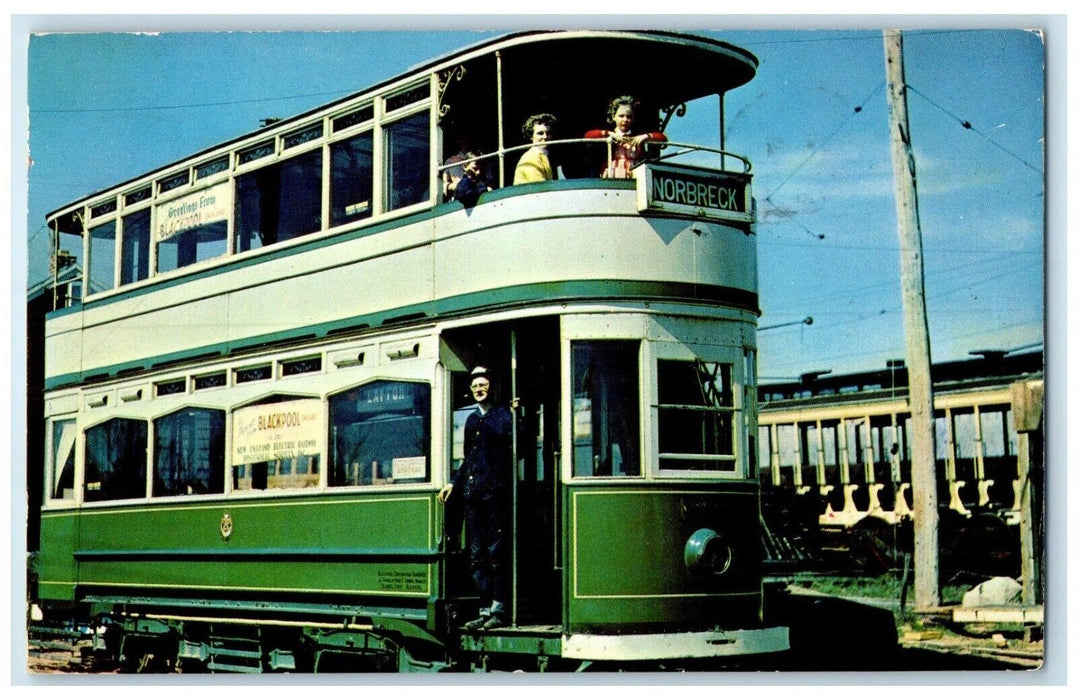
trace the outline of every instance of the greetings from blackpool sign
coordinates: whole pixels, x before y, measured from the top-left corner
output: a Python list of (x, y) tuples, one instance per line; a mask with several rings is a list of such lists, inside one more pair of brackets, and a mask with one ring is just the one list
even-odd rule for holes
[(634, 169), (637, 186), (637, 211), (654, 214), (709, 219), (722, 221), (749, 222), (753, 221), (753, 213), (749, 175), (725, 173), (691, 167), (649, 163)]

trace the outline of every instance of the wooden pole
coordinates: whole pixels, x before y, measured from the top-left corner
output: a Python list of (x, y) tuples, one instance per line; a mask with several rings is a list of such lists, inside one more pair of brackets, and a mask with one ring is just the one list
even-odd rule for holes
[(912, 472), (911, 476), (914, 502), (914, 608), (925, 611), (939, 606), (938, 527), (939, 520), (936, 476), (934, 426), (930, 347), (925, 300), (921, 237), (917, 200), (915, 167), (908, 121), (901, 31), (885, 29), (884, 42), (890, 113), (891, 152), (895, 179), (895, 194), (900, 245), (901, 273), (911, 413)]

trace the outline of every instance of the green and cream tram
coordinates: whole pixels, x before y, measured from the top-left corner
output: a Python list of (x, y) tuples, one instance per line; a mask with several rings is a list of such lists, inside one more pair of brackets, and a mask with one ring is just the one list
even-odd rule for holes
[[(46, 328), (46, 449), (36, 601), (49, 619), (92, 622), (95, 649), (133, 666), (220, 671), (367, 669), (377, 670), (642, 668), (675, 666), (781, 652), (789, 646), (788, 628), (769, 618), (762, 585), (756, 438), (756, 242), (748, 160), (725, 151), (722, 133), (725, 93), (753, 79), (758, 62), (749, 52), (719, 41), (673, 33), (570, 31), (511, 34), (443, 57), (370, 89), (191, 156), (58, 209), (47, 217), (58, 250), (81, 244), (83, 298), (50, 314)], [(457, 511), (440, 505), (435, 495), (461, 461), (463, 421), (471, 410), (467, 371), (478, 362), (490, 367), (501, 402), (517, 397), (511, 625), (502, 629), (467, 633), (459, 625), (476, 612)], [(611, 96), (636, 95), (639, 126), (660, 131), (695, 99), (718, 95), (717, 148), (667, 141), (624, 180), (597, 177), (610, 144), (578, 138), (601, 119)], [(518, 125), (537, 111), (557, 114), (557, 180), (512, 186), (512, 169), (523, 150)], [(445, 199), (441, 165), (468, 131), (498, 184), (471, 208)]]

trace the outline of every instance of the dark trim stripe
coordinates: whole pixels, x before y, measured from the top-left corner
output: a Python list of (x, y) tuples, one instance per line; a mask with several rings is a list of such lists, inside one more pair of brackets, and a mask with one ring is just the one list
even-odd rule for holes
[(250, 561), (385, 561), (424, 563), (443, 557), (440, 552), (417, 548), (413, 549), (348, 549), (336, 548), (298, 549), (276, 548), (252, 549), (221, 549), (120, 550), (83, 550), (72, 553), (77, 561), (185, 561), (189, 560)]
[(286, 346), (302, 340), (340, 335), (377, 327), (385, 327), (419, 321), (428, 322), (474, 312), (487, 312), (542, 303), (565, 301), (606, 301), (673, 302), (714, 305), (737, 309), (759, 315), (757, 293), (719, 285), (629, 280), (575, 280), (570, 281), (527, 284), (460, 295), (314, 325), (298, 327), (288, 331), (261, 335), (194, 348), (184, 351), (47, 378), (44, 386), (48, 390), (80, 384), (91, 379), (102, 380), (128, 373), (156, 369), (200, 359), (220, 357), (253, 349)]

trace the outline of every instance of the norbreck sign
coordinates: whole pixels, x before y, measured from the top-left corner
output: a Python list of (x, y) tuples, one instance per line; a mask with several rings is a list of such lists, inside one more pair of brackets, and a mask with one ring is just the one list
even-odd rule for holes
[(649, 163), (634, 169), (637, 186), (637, 209), (641, 212), (740, 222), (752, 222), (753, 216), (749, 175), (721, 173), (709, 170), (688, 167)]

